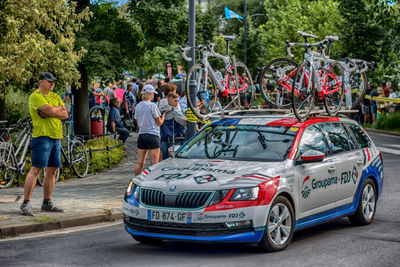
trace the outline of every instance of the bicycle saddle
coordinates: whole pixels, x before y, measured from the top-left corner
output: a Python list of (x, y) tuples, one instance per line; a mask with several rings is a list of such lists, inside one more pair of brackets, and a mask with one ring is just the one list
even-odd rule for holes
[(297, 31), (300, 35), (304, 37), (308, 37), (317, 38), (317, 36), (310, 34), (300, 31)]
[(223, 35), (222, 38), (223, 38), (227, 41), (231, 41), (235, 39), (236, 37), (232, 35)]
[(339, 39), (339, 37), (337, 36), (325, 36), (325, 40), (326, 39), (330, 41), (338, 41)]

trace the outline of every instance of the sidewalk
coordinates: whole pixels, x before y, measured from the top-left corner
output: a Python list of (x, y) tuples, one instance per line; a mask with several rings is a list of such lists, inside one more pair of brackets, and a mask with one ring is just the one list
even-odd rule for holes
[[(40, 210), (43, 197), (43, 189), (39, 185), (35, 189), (31, 201), (33, 207), (34, 217), (21, 215), (19, 209), (23, 199), (23, 187), (3, 189), (0, 190), (0, 237), (5, 237), (18, 235), (28, 233), (60, 229), (109, 221), (117, 220), (122, 218), (122, 206), (124, 193), (129, 181), (134, 176), (134, 169), (137, 158), (137, 134), (133, 132), (125, 144), (127, 156), (119, 165), (108, 171), (78, 179), (78, 178), (56, 183), (52, 199), (60, 208), (64, 209), (64, 213), (59, 213), (43, 212)], [(149, 160), (145, 165), (149, 165)]]

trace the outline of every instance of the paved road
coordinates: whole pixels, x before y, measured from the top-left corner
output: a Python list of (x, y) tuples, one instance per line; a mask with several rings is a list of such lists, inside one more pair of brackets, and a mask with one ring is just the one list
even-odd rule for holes
[(153, 246), (140, 244), (135, 241), (124, 231), (121, 223), (99, 226), (94, 229), (86, 229), (70, 230), (53, 234), (43, 234), (4, 240), (0, 240), (0, 266), (87, 266), (91, 265), (104, 266), (259, 266), (399, 266), (400, 258), (400, 182), (399, 178), (400, 168), (400, 137), (393, 137), (374, 134), (370, 134), (383, 152), (385, 177), (383, 194), (378, 204), (378, 209), (375, 221), (372, 225), (361, 227), (353, 227), (345, 219), (297, 232), (290, 246), (284, 251), (277, 253), (255, 253), (252, 248), (241, 245), (179, 243), (170, 242), (162, 246)]

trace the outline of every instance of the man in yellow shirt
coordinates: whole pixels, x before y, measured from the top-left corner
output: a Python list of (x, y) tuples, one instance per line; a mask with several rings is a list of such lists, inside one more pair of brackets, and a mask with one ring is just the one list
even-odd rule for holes
[(24, 201), (20, 208), (23, 215), (28, 215), (33, 216), (32, 208), (30, 202), (31, 197), (37, 181), (38, 176), (43, 168), (47, 168), (46, 175), (43, 182), (44, 200), (41, 208), (43, 211), (60, 212), (64, 211), (56, 207), (51, 198), (54, 187), (57, 168), (61, 166), (61, 140), (63, 136), (62, 129), (62, 124), (61, 119), (68, 119), (68, 113), (61, 98), (56, 93), (52, 92), (54, 88), (56, 79), (51, 72), (43, 72), (39, 77), (39, 88), (30, 95), (29, 102), (29, 111), (32, 119), (33, 129), (31, 144), (32, 166), (25, 180), (24, 193)]

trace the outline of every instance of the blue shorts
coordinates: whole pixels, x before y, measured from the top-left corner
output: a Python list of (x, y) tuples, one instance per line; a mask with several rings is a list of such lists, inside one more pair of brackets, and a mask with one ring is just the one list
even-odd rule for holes
[(61, 167), (61, 139), (54, 139), (47, 137), (38, 137), (36, 138), (32, 138), (31, 143), (31, 152), (32, 166), (39, 167)]
[(376, 104), (372, 104), (371, 107), (371, 113), (373, 114), (377, 114), (377, 105)]

